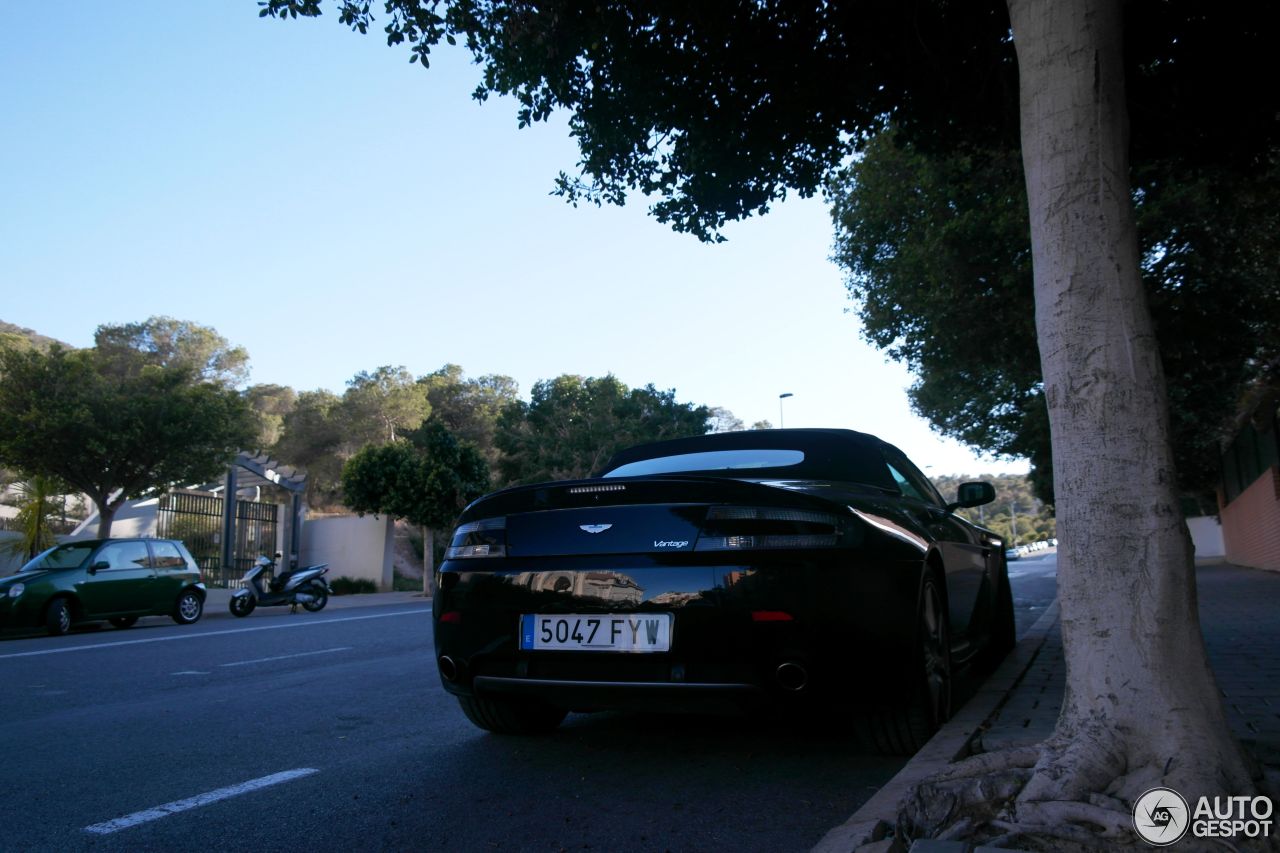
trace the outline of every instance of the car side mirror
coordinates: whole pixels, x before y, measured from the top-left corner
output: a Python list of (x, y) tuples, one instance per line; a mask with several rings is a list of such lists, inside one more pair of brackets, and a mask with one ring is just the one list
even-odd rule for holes
[(110, 564), (104, 560), (102, 561), (98, 561), (94, 563), (89, 567), (88, 572), (91, 574), (96, 574), (100, 570), (109, 568)]
[(949, 512), (959, 508), (972, 508), (993, 502), (996, 496), (994, 486), (987, 482), (964, 482), (958, 487), (957, 500), (947, 506)]

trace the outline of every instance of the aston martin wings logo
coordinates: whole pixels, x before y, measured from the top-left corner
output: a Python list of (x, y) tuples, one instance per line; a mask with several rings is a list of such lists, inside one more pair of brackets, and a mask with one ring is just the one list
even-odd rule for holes
[(609, 529), (614, 525), (610, 524), (582, 524), (584, 525), (579, 525), (580, 529), (588, 533), (597, 534), (605, 531)]

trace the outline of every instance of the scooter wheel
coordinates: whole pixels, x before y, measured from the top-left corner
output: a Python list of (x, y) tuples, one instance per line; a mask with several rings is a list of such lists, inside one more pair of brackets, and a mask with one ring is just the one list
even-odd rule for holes
[(231, 614), (237, 617), (243, 617), (248, 615), (256, 608), (256, 602), (252, 595), (246, 595), (244, 596), (233, 596), (230, 600), (229, 606)]
[(327, 605), (328, 593), (325, 587), (320, 584), (309, 584), (305, 591), (314, 597), (312, 601), (303, 603), (303, 607), (310, 612), (317, 612), (321, 610)]

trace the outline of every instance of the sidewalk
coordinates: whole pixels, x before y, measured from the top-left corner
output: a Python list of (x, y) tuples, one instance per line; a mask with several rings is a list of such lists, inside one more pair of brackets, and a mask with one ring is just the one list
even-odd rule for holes
[[(343, 609), (384, 605), (417, 603), (429, 606), (430, 600), (422, 591), (401, 591), (395, 592), (342, 595), (330, 595), (324, 612)], [(234, 589), (209, 587), (207, 591), (203, 619), (218, 618), (233, 618), (229, 610), (229, 601)], [(247, 618), (251, 619), (260, 613), (289, 613), (289, 606), (259, 608)]]
[[(1053, 731), (1062, 702), (1066, 673), (1056, 601), (1018, 643), (1018, 647), (957, 715), (893, 779), (844, 824), (835, 828), (814, 848), (814, 853), (851, 853), (885, 832), (881, 822), (895, 823), (899, 799), (915, 784), (963, 755), (1037, 743)], [(1219, 563), (1197, 566), (1200, 617), (1209, 660), (1223, 694), (1232, 731), (1270, 774), (1280, 774), (1280, 574)], [(913, 844), (911, 853), (966, 853), (970, 847), (960, 842), (923, 841)], [(880, 849), (894, 849), (886, 842), (879, 842)]]

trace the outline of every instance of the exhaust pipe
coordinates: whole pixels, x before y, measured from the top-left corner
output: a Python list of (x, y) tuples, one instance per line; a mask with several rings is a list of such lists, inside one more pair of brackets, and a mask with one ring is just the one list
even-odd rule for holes
[(788, 661), (779, 665), (775, 672), (775, 678), (779, 686), (786, 690), (793, 692), (801, 692), (808, 684), (808, 674), (805, 667), (795, 661)]
[(455, 661), (447, 655), (443, 655), (438, 658), (438, 665), (441, 676), (448, 682), (452, 682), (456, 681), (459, 673), (459, 669)]

